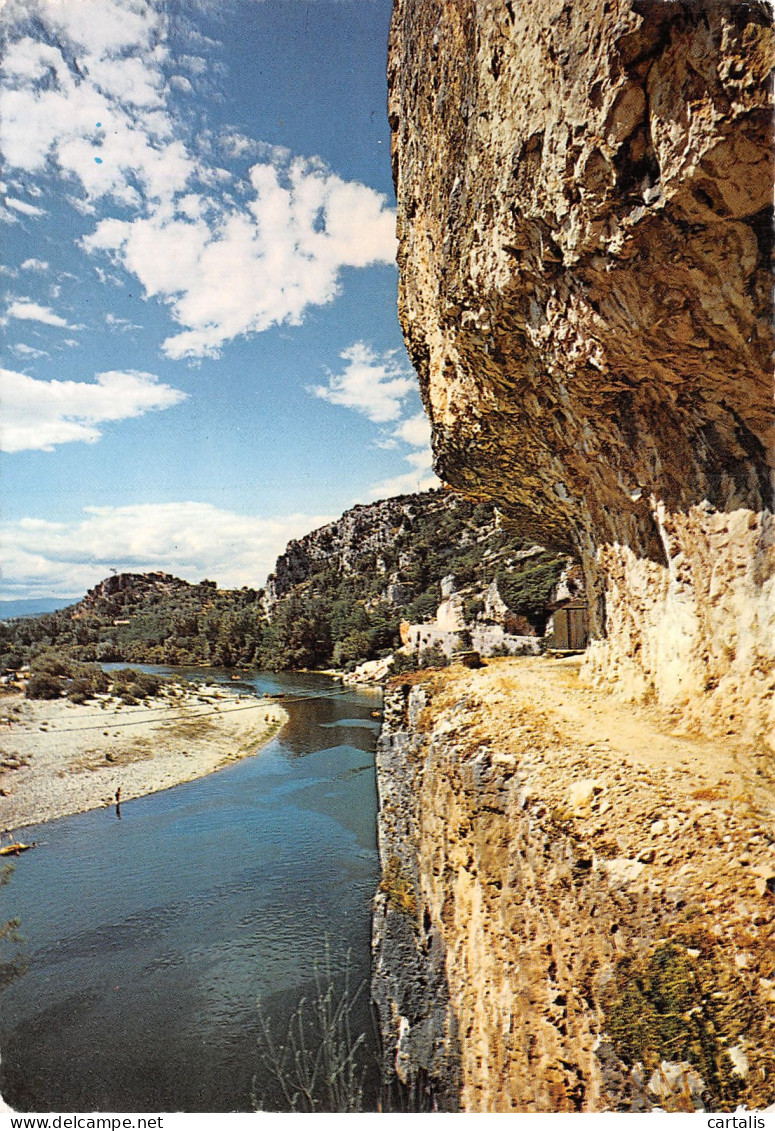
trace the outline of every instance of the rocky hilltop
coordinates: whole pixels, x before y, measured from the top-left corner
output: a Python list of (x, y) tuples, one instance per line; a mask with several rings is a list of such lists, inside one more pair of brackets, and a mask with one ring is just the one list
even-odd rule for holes
[(417, 514), (439, 515), (449, 506), (448, 501), (434, 491), (417, 495), (405, 495), (369, 504), (358, 505), (347, 511), (338, 519), (309, 533), (299, 540), (291, 540), (276, 562), (274, 571), (267, 579), (264, 602), (268, 609), (295, 587), (307, 581), (325, 565), (347, 574), (359, 571), (364, 557), (370, 556), (376, 565), (384, 552), (391, 549), (397, 537), (405, 537), (412, 529), (412, 523)]
[(772, 410), (772, 13), (765, 3), (549, 0), (528, 4), (397, 0), (391, 34), (389, 103), (399, 218), (400, 316), (432, 427), (437, 469), (447, 483), (494, 498), (538, 540), (579, 554), (584, 566), (595, 637), (587, 669), (629, 695), (655, 697), (703, 725), (772, 731), (775, 633), (775, 539), (770, 488), (775, 437)]
[(288, 544), (268, 579), (261, 600), (269, 620), (266, 655), (287, 656), (290, 666), (321, 666), (352, 667), (361, 660), (369, 663), (363, 677), (382, 678), (397, 649), (403, 647), (417, 659), (436, 648), (449, 655), (460, 642), (459, 632), (466, 632), (476, 647), (517, 649), (517, 633), (532, 637), (536, 646), (554, 609), (584, 589), (570, 556), (530, 543), (515, 529), (504, 529), (493, 503), (475, 501), (448, 490), (431, 490), (353, 507), (336, 520)]
[(118, 573), (112, 574), (90, 589), (83, 598), (69, 609), (71, 619), (115, 616), (122, 612), (135, 613), (138, 607), (187, 595), (193, 587), (185, 581), (163, 571), (143, 573)]

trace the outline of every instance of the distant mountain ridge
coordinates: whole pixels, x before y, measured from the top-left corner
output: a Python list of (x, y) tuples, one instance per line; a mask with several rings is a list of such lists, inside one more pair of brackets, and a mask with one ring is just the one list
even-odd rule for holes
[(0, 626), (0, 663), (9, 668), (51, 647), (80, 660), (114, 661), (274, 668), (350, 668), (363, 661), (384, 658), (401, 646), (406, 624), (431, 624), (444, 597), (454, 588), (458, 622), (474, 626), (497, 614), (502, 624), (509, 615), (522, 632), (540, 634), (553, 605), (559, 579), (570, 563), (566, 555), (547, 552), (502, 528), (492, 503), (474, 502), (446, 489), (397, 497), (351, 508), (338, 519), (288, 544), (263, 589), (219, 590), (214, 580), (193, 584), (163, 572), (113, 574), (88, 591), (83, 599), (59, 611)]

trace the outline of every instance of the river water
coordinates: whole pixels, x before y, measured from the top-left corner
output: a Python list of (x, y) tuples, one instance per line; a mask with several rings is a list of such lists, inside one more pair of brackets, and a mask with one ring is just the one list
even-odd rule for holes
[[(380, 699), (371, 691), (347, 690), (327, 677), (295, 673), (252, 677), (235, 687), (249, 693), (284, 692), (291, 722), (260, 753), (210, 776), (121, 806), (121, 819), (109, 808), (24, 829), (24, 839), (36, 839), (41, 847), (19, 858), (11, 881), (0, 894), (0, 920), (19, 917), (29, 969), (0, 995), (0, 1093), (19, 1111), (251, 1111), (254, 1089), (269, 1108), (281, 1106), (258, 1056), (259, 1002), (279, 1035), (301, 995), (314, 991), (314, 978), (328, 951), (333, 976), (340, 984), (348, 965), (351, 986), (369, 979), (370, 904), (377, 882), (374, 758)], [(366, 988), (355, 1023), (369, 1030)], [(226, 673), (206, 672), (206, 679), (227, 681)], [(203, 673), (180, 671), (176, 675), (203, 677)]]

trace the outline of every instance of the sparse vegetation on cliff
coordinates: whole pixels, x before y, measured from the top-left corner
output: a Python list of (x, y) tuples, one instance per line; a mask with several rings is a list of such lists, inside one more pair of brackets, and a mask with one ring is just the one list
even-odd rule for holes
[[(576, 661), (526, 657), (492, 662), (474, 673), (457, 665), (439, 673), (401, 676), (387, 684), (377, 762), (383, 806), (380, 817), (386, 888), (394, 897), (377, 899), (375, 999), (379, 1004), (388, 1071), (400, 1050), (408, 1069), (430, 1066), (434, 1086), (445, 1090), (450, 1058), (461, 1064), (461, 1090), (443, 1099), (468, 1111), (721, 1110), (767, 1107), (775, 1096), (775, 953), (773, 949), (775, 870), (768, 779), (762, 777), (751, 805), (750, 752), (732, 743), (676, 736), (653, 716), (579, 684)], [(407, 889), (416, 891), (419, 912), (408, 921), (400, 903)]]
[(559, 581), (567, 560), (560, 556), (546, 552), (539, 557), (524, 562), (518, 571), (504, 565), (499, 567), (496, 578), (499, 594), (509, 610), (522, 616), (543, 632), (547, 619), (551, 596)]
[[(611, 985), (603, 997), (607, 1030), (621, 1059), (630, 1066), (642, 1064), (647, 1078), (660, 1070), (663, 1062), (694, 1065), (705, 1087), (705, 1102), (710, 1109), (728, 1110), (745, 1092), (748, 1103), (768, 1103), (775, 1057), (761, 1029), (764, 1018), (761, 1000), (754, 996), (706, 923), (697, 920), (676, 928), (671, 937), (642, 952), (622, 956), (616, 961)], [(729, 1053), (738, 1046), (746, 1051), (747, 1070), (741, 1073)]]
[(642, 1062), (648, 1077), (660, 1067), (661, 1062), (688, 1062), (696, 1066), (716, 1105), (733, 1103), (740, 1093), (742, 1081), (735, 1074), (721, 1034), (729, 1034), (733, 1044), (751, 1018), (735, 1016), (740, 1004), (740, 995), (730, 995), (732, 975), (712, 952), (707, 958), (688, 955), (686, 947), (667, 941), (644, 956), (625, 956), (617, 962), (614, 976), (617, 993), (607, 1010), (607, 1029), (622, 1060), (629, 1066)]

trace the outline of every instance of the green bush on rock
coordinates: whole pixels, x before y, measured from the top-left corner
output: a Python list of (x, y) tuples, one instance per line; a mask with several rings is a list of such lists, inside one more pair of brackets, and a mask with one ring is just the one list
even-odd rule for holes
[(607, 1031), (619, 1056), (628, 1066), (641, 1062), (649, 1076), (663, 1061), (691, 1063), (705, 1082), (712, 1105), (721, 1107), (736, 1103), (745, 1083), (735, 1072), (728, 1051), (756, 1021), (755, 1012), (740, 976), (721, 955), (719, 947), (709, 940), (701, 949), (682, 941), (664, 941), (645, 954), (622, 956), (615, 965), (613, 982), (604, 1004)]

